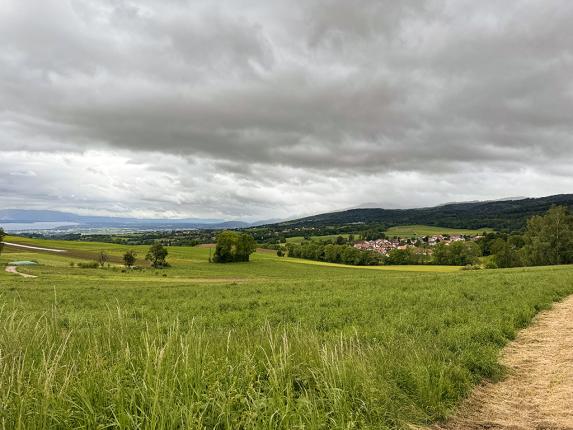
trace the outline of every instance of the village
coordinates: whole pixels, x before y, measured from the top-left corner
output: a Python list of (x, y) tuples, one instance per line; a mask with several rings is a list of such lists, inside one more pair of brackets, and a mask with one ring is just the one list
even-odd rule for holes
[(472, 236), (452, 234), (453, 235), (442, 235), (424, 236), (417, 238), (409, 238), (407, 239), (398, 237), (373, 240), (365, 240), (354, 243), (354, 247), (360, 250), (374, 251), (386, 256), (393, 250), (397, 249), (402, 250), (410, 248), (426, 248), (426, 254), (431, 255), (431, 247), (435, 246), (440, 243), (447, 245), (459, 241), (476, 241), (483, 237), (480, 235)]

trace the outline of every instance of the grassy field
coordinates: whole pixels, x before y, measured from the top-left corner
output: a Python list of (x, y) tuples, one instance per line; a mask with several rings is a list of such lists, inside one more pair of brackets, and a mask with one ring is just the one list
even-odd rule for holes
[[(486, 232), (493, 232), (492, 228), (486, 228), (474, 230), (466, 229), (456, 229), (443, 227), (420, 225), (408, 225), (406, 226), (398, 226), (389, 228), (385, 233), (387, 237), (392, 237), (396, 236), (405, 238), (409, 238), (442, 234), (453, 234), (476, 235)], [(348, 238), (350, 234), (341, 234), (339, 235), (311, 236), (311, 240), (334, 240), (339, 236)], [(287, 238), (287, 243), (301, 244), (304, 240), (304, 236), (295, 236)], [(359, 239), (359, 233), (355, 236)]]
[(394, 237), (394, 236), (411, 238), (409, 237), (429, 236), (443, 234), (476, 235), (481, 234), (484, 232), (492, 232), (494, 229), (486, 228), (474, 230), (466, 229), (454, 229), (445, 227), (441, 227), (421, 225), (409, 225), (407, 226), (398, 226), (389, 228), (385, 233), (387, 237)]
[[(312, 236), (309, 238), (312, 240), (336, 240), (337, 237), (341, 236), (347, 239), (351, 235), (347, 234), (339, 234), (335, 235)], [(286, 239), (287, 243), (292, 243), (299, 244), (303, 242), (305, 237), (301, 236), (292, 236), (294, 237), (289, 237)]]
[[(408, 424), (427, 424), (446, 417), (473, 386), (483, 378), (499, 378), (503, 373), (497, 361), (499, 350), (539, 311), (573, 291), (573, 267), (559, 267), (463, 272), (440, 267), (439, 271), (383, 270), (304, 263), (257, 252), (251, 262), (226, 265), (208, 264), (208, 248), (170, 247), (170, 269), (124, 272), (117, 266), (101, 269), (79, 269), (68, 264), (86, 253), (104, 251), (119, 257), (126, 248), (110, 244), (20, 240), (29, 244), (73, 250), (69, 256), (30, 252), (4, 252), (0, 257), (0, 267), (10, 260), (35, 259), (41, 265), (18, 270), (39, 276), (29, 280), (0, 271), (0, 424), (7, 429), (56, 428), (137, 428), (298, 429), (407, 428)], [(135, 247), (141, 257), (147, 247)]]

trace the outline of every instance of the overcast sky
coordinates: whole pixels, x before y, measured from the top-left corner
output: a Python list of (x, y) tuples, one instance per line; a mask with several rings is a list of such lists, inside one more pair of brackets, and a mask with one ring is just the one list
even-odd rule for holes
[(447, 202), (515, 196), (537, 196), (573, 192), (573, 2), (569, 0), (383, 0), (192, 0), (0, 0), (0, 207), (55, 209), (84, 213), (163, 217), (200, 217), (250, 220), (289, 217), (364, 205), (388, 207), (419, 207)]

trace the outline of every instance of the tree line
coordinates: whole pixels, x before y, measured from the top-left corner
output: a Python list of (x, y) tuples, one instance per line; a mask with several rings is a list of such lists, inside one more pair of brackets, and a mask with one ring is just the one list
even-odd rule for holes
[(525, 231), (521, 234), (489, 233), (476, 242), (467, 240), (454, 242), (449, 244), (439, 243), (431, 248), (408, 247), (404, 249), (394, 249), (384, 256), (376, 252), (357, 249), (350, 245), (342, 244), (328, 244), (309, 241), (298, 245), (290, 243), (285, 246), (289, 257), (353, 265), (405, 265), (426, 264), (468, 266), (479, 265), (481, 256), (491, 256), (490, 261), (485, 266), (489, 268), (501, 268), (566, 264), (573, 264), (573, 216), (565, 206), (555, 206), (548, 210), (546, 214), (534, 216), (528, 219)]
[(290, 243), (286, 245), (287, 252), (289, 257), (307, 259), (335, 263), (363, 266), (379, 265), (381, 262), (381, 256), (378, 252), (360, 250), (348, 245), (324, 244), (313, 242), (306, 242), (299, 245)]
[(393, 249), (386, 256), (374, 251), (357, 249), (350, 245), (323, 244), (315, 242), (304, 242), (298, 245), (290, 243), (285, 246), (289, 257), (360, 266), (385, 265), (412, 265), (427, 264), (450, 265), (459, 265), (463, 266), (476, 264), (481, 255), (479, 246), (473, 242), (458, 241), (449, 245), (439, 244), (434, 247), (432, 256), (427, 248), (408, 247), (403, 249)]
[(496, 238), (490, 245), (490, 251), (493, 256), (490, 265), (494, 267), (506, 268), (512, 267), (569, 264), (573, 263), (573, 216), (565, 206), (554, 206), (544, 215), (533, 216), (527, 221), (527, 225), (523, 235), (515, 235)]

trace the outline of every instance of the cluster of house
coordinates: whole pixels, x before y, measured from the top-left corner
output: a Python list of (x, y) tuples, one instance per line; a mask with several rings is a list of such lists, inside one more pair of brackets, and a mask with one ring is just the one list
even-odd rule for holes
[(354, 244), (355, 248), (362, 250), (376, 251), (386, 256), (391, 251), (397, 249), (405, 249), (413, 247), (420, 247), (418, 245), (431, 247), (441, 243), (448, 245), (456, 241), (477, 240), (483, 236), (472, 236), (472, 237), (460, 235), (435, 235), (433, 236), (426, 236), (415, 239), (403, 239), (399, 238), (387, 239), (382, 239), (366, 241), (361, 241)]

